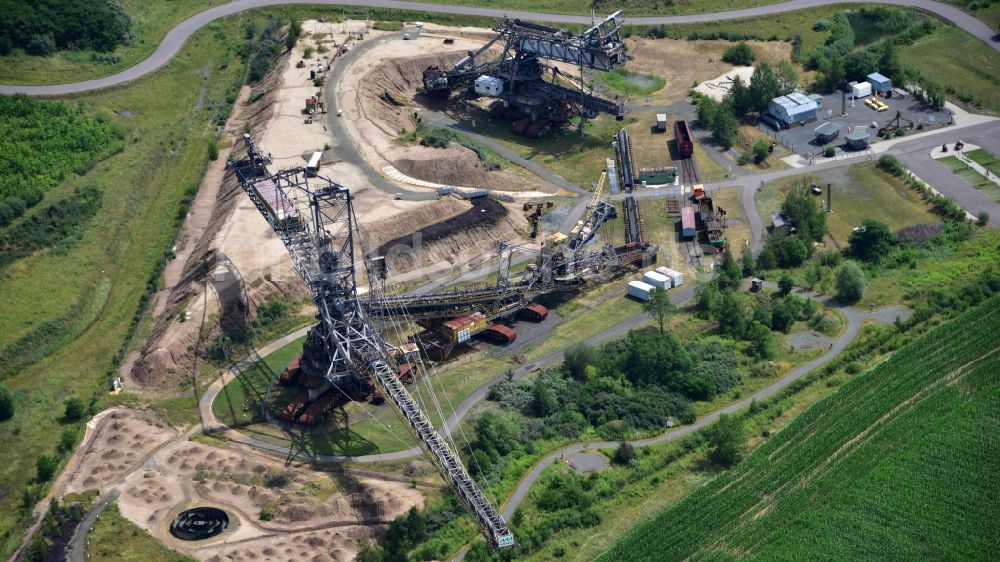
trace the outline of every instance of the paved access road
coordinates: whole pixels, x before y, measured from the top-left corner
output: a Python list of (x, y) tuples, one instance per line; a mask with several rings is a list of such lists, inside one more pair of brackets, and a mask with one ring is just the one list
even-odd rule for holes
[[(507, 16), (558, 23), (589, 24), (592, 19), (587, 16), (539, 13), (522, 11), (392, 0), (236, 0), (193, 15), (170, 30), (150, 56), (129, 69), (106, 77), (74, 83), (42, 86), (0, 85), (0, 94), (22, 93), (37, 96), (58, 96), (95, 90), (123, 84), (135, 80), (164, 66), (176, 55), (190, 36), (198, 30), (214, 20), (252, 9), (285, 4), (318, 4), (369, 7), (489, 17)], [(675, 24), (705, 22), (766, 15), (833, 4), (865, 2), (913, 7), (936, 15), (952, 23), (1000, 51), (1000, 36), (978, 19), (956, 7), (932, 0), (792, 0), (787, 2), (724, 12), (677, 16), (661, 16), (629, 18), (629, 23), (639, 25)]]

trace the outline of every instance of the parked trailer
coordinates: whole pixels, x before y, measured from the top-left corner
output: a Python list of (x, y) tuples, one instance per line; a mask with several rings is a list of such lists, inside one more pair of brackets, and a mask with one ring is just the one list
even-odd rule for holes
[(519, 311), (519, 316), (523, 319), (535, 322), (540, 322), (546, 320), (548, 313), (548, 309), (543, 305), (536, 303), (530, 303)]
[(307, 176), (315, 176), (319, 171), (321, 166), (322, 154), (324, 154), (320, 151), (315, 151), (311, 156), (309, 160), (305, 169)]
[(658, 267), (655, 271), (669, 278), (671, 282), (671, 287), (675, 288), (683, 284), (683, 275), (681, 272), (665, 267)]
[(675, 141), (679, 155), (683, 158), (688, 158), (692, 157), (694, 148), (693, 139), (690, 129), (686, 121), (679, 120), (675, 122), (674, 131)]
[(670, 278), (654, 270), (654, 271), (645, 272), (643, 281), (647, 284), (659, 289), (669, 289), (672, 287)]
[(654, 288), (653, 286), (641, 281), (630, 281), (628, 284), (627, 295), (644, 302), (649, 301), (651, 292)]

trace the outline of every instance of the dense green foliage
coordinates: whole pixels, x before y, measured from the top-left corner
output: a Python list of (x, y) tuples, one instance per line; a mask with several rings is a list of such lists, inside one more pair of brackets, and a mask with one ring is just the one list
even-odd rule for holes
[(41, 101), (22, 95), (8, 96), (0, 95), (0, 165), (6, 172), (0, 176), (0, 227), (9, 223), (41, 200), (46, 191), (62, 182), (68, 173), (84, 174), (98, 162), (124, 147), (125, 129), (105, 113), (87, 114), (82, 105), (74, 107), (62, 102)]
[(745, 454), (746, 442), (746, 431), (742, 421), (738, 416), (722, 414), (717, 421), (708, 428), (706, 432), (709, 446), (709, 460), (724, 467), (729, 467), (739, 462)]
[(799, 416), (740, 463), (635, 530), (604, 554), (601, 560), (736, 560), (883, 559), (887, 560), (990, 559), (995, 551), (996, 516), (994, 499), (1000, 490), (993, 468), (1000, 453), (1000, 437), (993, 429), (998, 421), (993, 402), (1000, 389), (1000, 354), (1000, 301), (994, 299), (950, 322), (935, 328)]
[(712, 131), (713, 139), (727, 149), (733, 146), (739, 126), (739, 123), (735, 116), (731, 99), (727, 98), (719, 102), (707, 96), (701, 96), (697, 102), (697, 117), (701, 126)]
[(864, 273), (856, 263), (851, 261), (847, 261), (838, 269), (836, 278), (837, 292), (837, 299), (843, 303), (850, 304), (857, 302), (863, 298), (867, 282)]
[(896, 241), (896, 237), (885, 224), (874, 220), (866, 220), (852, 232), (849, 238), (850, 251), (855, 257), (868, 262), (878, 262), (890, 249), (892, 245)]
[(245, 30), (246, 41), (240, 53), (247, 65), (247, 71), (246, 80), (251, 83), (259, 82), (269, 71), (274, 57), (280, 52), (284, 45), (281, 36), (281, 22), (276, 18), (270, 16), (262, 26), (254, 19), (250, 20)]
[(12, 396), (9, 390), (4, 386), (0, 386), (0, 421), (6, 421), (13, 417), (15, 410)]
[(810, 242), (822, 240), (827, 231), (826, 222), (827, 213), (817, 204), (817, 199), (805, 184), (792, 189), (781, 205), (782, 212), (790, 218), (793, 225), (797, 230), (798, 234)]
[(102, 203), (102, 192), (95, 187), (90, 186), (76, 189), (71, 195), (52, 204), (30, 215), (27, 219), (0, 232), (0, 269), (14, 261), (35, 251), (59, 245), (68, 246), (72, 237), (81, 238), (85, 226), (97, 213)]
[(80, 421), (86, 413), (86, 407), (83, 402), (77, 397), (70, 397), (63, 401), (64, 410), (63, 419), (68, 422)]
[(740, 357), (731, 344), (716, 338), (709, 338), (684, 345), (672, 335), (647, 329), (632, 331), (624, 338), (597, 347), (581, 345), (568, 349), (561, 368), (544, 371), (534, 380), (505, 380), (491, 387), (486, 399), (499, 403), (502, 410), (485, 412), (476, 422), (476, 442), (470, 469), (481, 474), (501, 471), (510, 459), (525, 451), (532, 452), (535, 440), (576, 438), (589, 429), (607, 439), (626, 439), (637, 433), (664, 430), (672, 420), (689, 424), (695, 417), (690, 401), (706, 400), (732, 388), (739, 381)]
[(111, 0), (0, 0), (0, 12), (3, 16), (0, 20), (0, 55), (7, 55), (13, 47), (23, 48), (30, 54), (46, 56), (52, 54), (58, 49), (76, 49), (109, 52), (130, 39), (129, 31), (130, 19), (118, 3)]
[(748, 66), (752, 65), (756, 57), (752, 48), (745, 42), (742, 41), (726, 49), (722, 57), (722, 60), (731, 64), (736, 65)]

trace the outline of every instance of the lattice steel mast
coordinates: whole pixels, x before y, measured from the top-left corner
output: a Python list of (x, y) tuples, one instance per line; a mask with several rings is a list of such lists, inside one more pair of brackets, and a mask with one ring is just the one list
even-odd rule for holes
[(487, 540), (495, 547), (508, 547), (514, 545), (514, 538), (502, 516), (469, 475), (458, 456), (438, 433), (396, 376), (395, 362), (379, 328), (369, 318), (357, 294), (354, 239), (357, 223), (349, 190), (327, 178), (307, 176), (301, 167), (271, 174), (266, 167), (271, 159), (263, 154), (248, 135), (244, 135), (248, 159), (231, 162), (241, 186), (287, 248), (295, 268), (308, 285), (318, 309), (318, 323), (310, 332), (305, 348), (303, 370), (306, 356), (311, 357), (313, 370), (325, 366), (324, 380), (348, 393), (365, 392), (373, 383), (406, 420), (421, 446), (473, 515)]

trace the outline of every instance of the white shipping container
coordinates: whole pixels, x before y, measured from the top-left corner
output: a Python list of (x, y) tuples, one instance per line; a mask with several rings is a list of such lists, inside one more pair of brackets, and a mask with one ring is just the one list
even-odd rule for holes
[(494, 97), (499, 95), (503, 90), (503, 81), (496, 77), (483, 75), (476, 79), (474, 83), (474, 89), (476, 93)]
[(872, 94), (872, 88), (869, 82), (865, 81), (852, 85), (852, 96), (857, 99), (869, 96)]
[(660, 274), (664, 275), (670, 279), (672, 287), (677, 287), (683, 283), (683, 274), (675, 270), (665, 267), (658, 267), (655, 271)]
[(672, 282), (669, 277), (656, 271), (649, 271), (644, 274), (644, 282), (657, 288), (666, 290), (672, 288)]
[(628, 284), (628, 295), (643, 301), (650, 301), (650, 293), (654, 287), (646, 283), (639, 281), (630, 281)]

